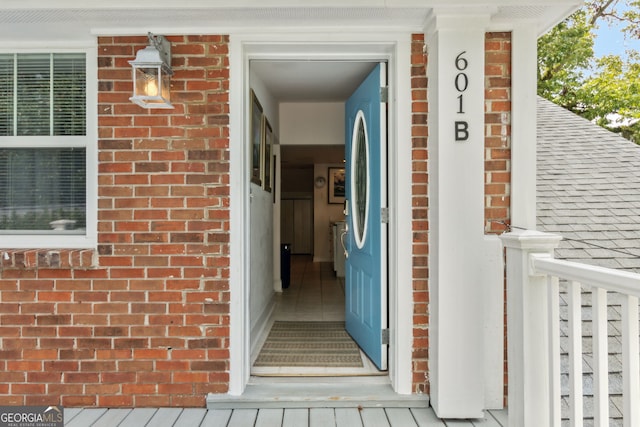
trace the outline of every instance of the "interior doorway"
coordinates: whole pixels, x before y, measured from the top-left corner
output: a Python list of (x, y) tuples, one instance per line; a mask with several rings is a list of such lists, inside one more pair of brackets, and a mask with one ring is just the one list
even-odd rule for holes
[[(360, 366), (341, 366), (341, 350), (354, 343), (348, 335), (342, 348), (337, 337), (323, 343), (323, 349), (336, 348), (332, 353), (319, 357), (310, 366), (291, 361), (297, 348), (318, 353), (318, 349), (302, 349), (308, 345), (299, 341), (272, 343), (274, 328), (316, 328), (304, 334), (315, 336), (329, 332), (317, 332), (317, 328), (323, 328), (337, 322), (344, 333), (345, 309), (345, 278), (337, 275), (333, 262), (337, 239), (332, 233), (334, 225), (345, 221), (344, 192), (338, 194), (332, 184), (331, 170), (345, 170), (345, 102), (378, 63), (368, 61), (250, 61), (251, 91), (266, 100), (260, 103), (277, 105), (277, 121), (274, 127), (278, 133), (281, 167), (273, 174), (282, 178), (275, 202), (279, 207), (274, 215), (274, 228), (275, 240), (287, 245), (293, 256), (291, 264), (291, 286), (276, 294), (274, 310), (263, 329), (253, 328), (261, 331), (261, 337), (251, 337), (254, 346), (251, 374), (259, 375), (386, 375), (386, 370), (380, 372), (356, 347), (356, 354), (363, 357)], [(268, 358), (265, 353), (278, 346), (283, 346), (284, 359), (279, 366), (274, 351)], [(284, 335), (292, 336), (293, 332), (287, 330)], [(277, 261), (280, 254), (273, 252)]]

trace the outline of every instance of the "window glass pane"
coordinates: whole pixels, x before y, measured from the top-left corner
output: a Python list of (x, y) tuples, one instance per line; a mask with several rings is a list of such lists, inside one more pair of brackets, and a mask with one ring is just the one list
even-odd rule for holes
[(21, 136), (32, 135), (50, 135), (50, 54), (18, 54), (17, 59), (17, 111), (18, 115), (17, 134)]
[(86, 79), (85, 54), (54, 54), (53, 59), (53, 106), (54, 124), (53, 135), (86, 135), (85, 119), (86, 115), (86, 106), (85, 97)]
[(20, 149), (11, 149), (0, 149), (0, 233), (19, 230), (51, 230), (51, 232), (65, 234), (72, 233), (83, 234), (86, 227), (86, 148)]
[(14, 74), (14, 55), (0, 54), (0, 136), (9, 136), (13, 135), (13, 115)]

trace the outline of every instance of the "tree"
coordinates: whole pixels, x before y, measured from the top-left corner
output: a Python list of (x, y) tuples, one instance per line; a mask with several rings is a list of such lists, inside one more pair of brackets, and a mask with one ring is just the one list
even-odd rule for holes
[(640, 69), (638, 52), (628, 52), (627, 57), (623, 58), (617, 55), (610, 55), (600, 58), (595, 58), (593, 47), (595, 36), (595, 31), (601, 23), (605, 25), (615, 22), (623, 23), (626, 37), (640, 38), (640, 0), (591, 0), (582, 8), (539, 39), (538, 44), (538, 94), (612, 131), (619, 132), (627, 138), (640, 144)]

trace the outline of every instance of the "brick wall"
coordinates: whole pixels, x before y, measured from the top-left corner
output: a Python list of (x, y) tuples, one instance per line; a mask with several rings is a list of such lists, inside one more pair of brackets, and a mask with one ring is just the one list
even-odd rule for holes
[(418, 393), (429, 393), (428, 366), (428, 306), (429, 302), (428, 281), (429, 270), (428, 265), (428, 232), (429, 228), (428, 215), (428, 152), (427, 148), (428, 136), (427, 116), (428, 112), (426, 68), (427, 64), (427, 56), (424, 52), (424, 34), (414, 34), (412, 38), (411, 69), (412, 109), (412, 208), (413, 260), (412, 264), (414, 305), (413, 312), (413, 347), (412, 351), (413, 363), (412, 369), (413, 375), (413, 392)]
[(511, 33), (505, 32), (487, 33), (485, 41), (485, 149), (485, 217), (486, 221), (485, 232), (490, 233), (502, 233), (505, 229), (504, 223), (510, 223), (510, 194), (511, 170), (510, 166), (511, 152)]
[(98, 40), (99, 91), (98, 244), (97, 251), (62, 251), (56, 250), (10, 251), (0, 271), (0, 405), (35, 404), (77, 406), (204, 406), (206, 393), (228, 391), (229, 346), (229, 214), (228, 65), (227, 36), (171, 36), (174, 72), (171, 91), (174, 110), (145, 110), (128, 101), (132, 86), (130, 61), (146, 43), (146, 37), (103, 37)]
[[(414, 318), (413, 333), (413, 392), (418, 393), (429, 393), (428, 360), (428, 306), (429, 302), (428, 281), (429, 274), (428, 265), (428, 229), (428, 135), (427, 118), (428, 112), (426, 68), (428, 59), (424, 52), (424, 36), (416, 33), (412, 40), (411, 72), (412, 102), (412, 191), (413, 272)], [(510, 223), (510, 187), (511, 129), (510, 125), (511, 99), (511, 33), (487, 33), (485, 44), (485, 233), (500, 233), (505, 230), (503, 223)], [(506, 393), (506, 368), (505, 364), (505, 397)]]

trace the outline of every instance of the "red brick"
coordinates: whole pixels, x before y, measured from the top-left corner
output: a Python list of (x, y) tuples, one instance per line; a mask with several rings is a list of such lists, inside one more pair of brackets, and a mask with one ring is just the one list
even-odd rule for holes
[(91, 383), (97, 383), (99, 380), (99, 374), (97, 373), (73, 372), (69, 372), (64, 374), (64, 379), (65, 383), (80, 383), (84, 384)]
[(118, 395), (98, 395), (98, 407), (132, 407), (134, 399), (133, 396), (131, 396), (116, 394)]
[(162, 395), (153, 394), (149, 395), (134, 395), (134, 407), (165, 407), (170, 406), (171, 402), (169, 395)]
[(43, 365), (42, 361), (18, 361), (8, 360), (7, 363), (7, 370), (10, 371), (5, 373), (0, 379), (4, 379), (9, 380), (6, 376), (11, 377), (18, 374), (21, 378), (25, 378), (23, 372), (43, 371)]
[(97, 406), (97, 395), (92, 395), (90, 396), (81, 394), (76, 396), (70, 395), (62, 395), (62, 405), (69, 407), (90, 407)]

